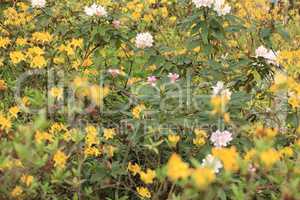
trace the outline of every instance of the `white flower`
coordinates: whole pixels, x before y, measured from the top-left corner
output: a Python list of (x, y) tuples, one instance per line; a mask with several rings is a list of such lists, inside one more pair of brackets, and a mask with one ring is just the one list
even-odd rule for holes
[(207, 7), (209, 8), (213, 5), (214, 1), (215, 0), (193, 0), (191, 1), (195, 4), (196, 8)]
[(153, 36), (148, 32), (143, 32), (145, 33), (141, 33), (137, 34), (137, 35), (135, 39), (135, 44), (137, 48), (143, 48), (141, 49), (148, 47), (152, 47), (153, 45)]
[(229, 101), (231, 97), (231, 93), (232, 94), (230, 90), (225, 88), (224, 85), (225, 84), (221, 81), (218, 81), (216, 85), (214, 86), (213, 87), (213, 94), (211, 95), (215, 96), (219, 95), (228, 99)]
[(211, 142), (213, 143), (215, 147), (226, 147), (231, 140), (233, 139), (232, 137), (232, 133), (228, 132), (230, 131), (226, 131), (220, 132), (222, 131), (218, 130), (214, 132), (213, 132), (210, 138)]
[(224, 88), (224, 83), (222, 81), (218, 81), (216, 85), (214, 86), (213, 87), (213, 96), (219, 95)]
[(46, 0), (31, 0), (31, 4), (33, 8), (34, 7), (40, 8), (45, 7), (46, 3)]
[(107, 12), (104, 7), (103, 7), (100, 5), (98, 5), (94, 3), (94, 5), (93, 3), (90, 7), (86, 6), (84, 10), (84, 12), (87, 14), (85, 15), (91, 16), (95, 16), (93, 15), (100, 16), (105, 16), (103, 17), (107, 16)]
[(229, 13), (230, 13), (231, 9), (231, 7), (227, 4), (225, 4), (225, 0), (215, 0), (214, 5), (214, 10), (216, 11), (219, 16), (225, 15)]
[(202, 162), (201, 166), (206, 167), (213, 169), (215, 173), (219, 173), (219, 171), (223, 166), (221, 162), (218, 158), (215, 157), (210, 154), (208, 154), (202, 161)]
[(267, 61), (267, 62), (273, 64), (278, 64), (277, 61), (277, 53), (273, 52), (275, 51), (269, 50), (263, 46), (262, 45), (255, 50), (256, 57), (262, 57), (268, 60)]

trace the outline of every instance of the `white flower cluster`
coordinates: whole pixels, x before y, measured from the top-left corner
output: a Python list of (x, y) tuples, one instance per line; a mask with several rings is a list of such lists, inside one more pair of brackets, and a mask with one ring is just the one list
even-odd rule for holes
[(219, 16), (225, 15), (230, 13), (231, 9), (231, 7), (227, 4), (225, 4), (225, 0), (215, 0), (214, 6), (214, 10), (216, 11)]
[(201, 166), (213, 169), (215, 173), (219, 173), (220, 170), (223, 166), (221, 162), (218, 158), (215, 157), (210, 154), (208, 154), (202, 161), (202, 162)]
[(104, 7), (103, 7), (100, 5), (98, 5), (94, 3), (93, 5), (92, 3), (92, 5), (88, 7), (87, 5), (84, 10), (84, 11), (86, 15), (90, 16), (94, 16), (94, 15), (102, 17), (103, 15), (104, 17), (107, 16), (107, 12)]
[(227, 132), (226, 130), (221, 132), (220, 130), (216, 130), (218, 131), (213, 132), (210, 138), (210, 139), (214, 146), (218, 148), (222, 147), (226, 147), (230, 142), (233, 138), (232, 137), (232, 132), (231, 134), (228, 130)]
[(275, 51), (269, 50), (263, 46), (258, 47), (255, 51), (256, 57), (261, 57), (265, 58), (268, 62), (269, 63), (273, 64), (277, 64), (277, 53), (273, 52)]
[(192, 1), (195, 5), (197, 8), (206, 7), (211, 8), (214, 2), (214, 0), (192, 0)]
[(45, 7), (46, 3), (46, 0), (31, 0), (31, 3), (32, 7), (37, 8), (41, 8)]
[(210, 8), (213, 7), (213, 8), (217, 13), (220, 16), (225, 15), (231, 12), (231, 7), (227, 4), (225, 4), (225, 0), (192, 0), (192, 1), (195, 5), (197, 8), (206, 7)]
[(138, 33), (135, 39), (135, 44), (137, 48), (141, 48), (143, 49), (148, 47), (152, 47), (153, 45), (154, 39), (153, 41), (153, 37), (149, 32), (146, 32), (142, 33)]
[(229, 100), (230, 100), (232, 92), (228, 89), (227, 90), (224, 86), (224, 83), (220, 81), (219, 80), (215, 86), (213, 86), (213, 94), (211, 95), (215, 96), (219, 95), (228, 99)]

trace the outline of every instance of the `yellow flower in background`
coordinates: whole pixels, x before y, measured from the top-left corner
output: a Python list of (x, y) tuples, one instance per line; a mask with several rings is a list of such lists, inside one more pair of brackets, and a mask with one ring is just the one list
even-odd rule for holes
[(103, 99), (108, 95), (110, 90), (109, 88), (105, 86), (106, 87), (101, 87), (98, 85), (93, 85), (89, 87), (90, 91), (90, 95), (89, 93), (91, 99), (97, 106), (101, 106), (103, 102)]
[(20, 63), (20, 62), (25, 60), (25, 55), (20, 51), (12, 51), (14, 52), (10, 52), (10, 58), (13, 64), (17, 64)]
[(41, 56), (45, 54), (44, 50), (39, 47), (32, 47), (28, 49), (26, 54), (28, 58), (29, 57), (31, 59), (36, 56)]
[(87, 133), (85, 138), (85, 142), (87, 146), (97, 145), (101, 143), (100, 142), (98, 136), (98, 131), (94, 126), (90, 125), (85, 128), (86, 133)]
[(7, 85), (5, 81), (0, 79), (0, 91), (6, 90), (7, 89)]
[(1, 114), (0, 115), (0, 127), (3, 131), (4, 130), (8, 131), (11, 127), (12, 125), (10, 119), (6, 117)]
[(58, 168), (65, 168), (65, 165), (68, 158), (65, 154), (65, 153), (60, 150), (58, 150), (54, 155), (53, 159), (54, 163), (54, 166)]
[(44, 57), (42, 56), (36, 56), (32, 58), (30, 62), (30, 67), (35, 68), (41, 68), (45, 67), (45, 66), (47, 63)]
[(153, 179), (157, 176), (156, 175), (155, 171), (148, 168), (146, 172), (141, 171), (140, 173), (140, 177), (142, 181), (146, 184), (150, 184), (153, 183)]
[(23, 193), (23, 190), (20, 186), (16, 186), (11, 192), (11, 196), (15, 198), (16, 198), (20, 197)]
[(216, 178), (215, 174), (213, 170), (209, 168), (207, 168), (201, 167), (196, 169), (191, 173), (192, 175), (192, 177), (197, 187), (202, 190), (206, 189)]
[(16, 43), (16, 45), (21, 46), (25, 46), (27, 43), (28, 45), (28, 43), (27, 39), (23, 38), (17, 38)]
[(213, 148), (212, 151), (213, 156), (214, 156), (220, 159), (223, 163), (224, 169), (227, 171), (233, 172), (238, 170), (239, 169), (238, 160), (238, 156), (239, 158), (238, 152), (237, 152), (235, 147), (230, 147), (232, 148)]
[(51, 96), (57, 98), (59, 100), (63, 98), (63, 88), (53, 87), (52, 89), (51, 87), (50, 94)]
[(187, 163), (183, 162), (180, 156), (174, 153), (173, 153), (169, 159), (168, 163), (167, 164), (167, 174), (169, 178), (173, 181), (175, 181), (181, 178), (187, 178), (190, 174), (189, 166)]
[(203, 130), (198, 128), (194, 130), (195, 136), (195, 138), (193, 140), (193, 144), (200, 147), (201, 146), (202, 146), (206, 143), (207, 133)]
[(32, 183), (34, 178), (32, 177), (34, 176), (28, 175), (23, 174), (21, 178), (21, 182), (23, 182), (28, 188)]
[(53, 38), (53, 36), (47, 32), (36, 32), (32, 34), (32, 39), (34, 42), (47, 43), (51, 42)]
[(292, 157), (294, 153), (292, 148), (290, 147), (285, 147), (279, 151), (280, 155), (283, 157)]
[(11, 107), (9, 110), (10, 115), (15, 118), (17, 118), (17, 116), (20, 111), (20, 110), (18, 106), (13, 106), (15, 107)]
[(55, 134), (60, 132), (64, 130), (65, 131), (66, 131), (66, 127), (61, 123), (56, 123), (58, 122), (55, 123), (51, 126), (49, 131), (51, 134)]
[(113, 139), (113, 138), (116, 134), (115, 129), (111, 128), (112, 129), (106, 129), (105, 127), (104, 131), (104, 135), (103, 135), (105, 139), (106, 140)]
[(254, 149), (249, 149), (251, 150), (247, 151), (244, 157), (245, 160), (248, 161), (253, 161), (253, 160), (255, 157), (257, 153), (258, 152)]
[(83, 46), (83, 39), (82, 38), (78, 38), (78, 39), (73, 38), (69, 44), (70, 45), (74, 48), (82, 48)]
[(47, 132), (42, 132), (37, 130), (35, 134), (35, 140), (38, 144), (44, 141), (51, 142), (55, 141), (54, 140), (54, 139), (53, 135), (52, 135)]
[(139, 119), (140, 119), (140, 116), (141, 112), (145, 110), (147, 108), (142, 104), (135, 106), (132, 110), (132, 112), (131, 112), (134, 118)]
[(172, 133), (173, 134), (168, 135), (168, 140), (172, 147), (175, 147), (179, 141), (180, 140), (180, 136), (178, 135), (176, 135)]
[(6, 48), (10, 43), (11, 42), (9, 38), (7, 37), (0, 37), (0, 48)]
[(278, 160), (279, 162), (280, 157), (280, 153), (277, 151), (273, 149), (268, 149), (270, 150), (266, 150), (262, 152), (261, 151), (260, 158), (260, 159), (265, 166), (267, 168), (271, 168)]
[(132, 164), (130, 161), (128, 164), (128, 168), (127, 166), (128, 171), (130, 171), (133, 175), (134, 177), (137, 173), (138, 175), (141, 171), (141, 170), (140, 166), (136, 163)]
[(137, 191), (139, 195), (143, 198), (151, 198), (151, 194), (149, 190), (147, 188), (143, 187), (137, 187)]
[(100, 150), (96, 147), (92, 146), (86, 146), (84, 150), (84, 155), (87, 156), (96, 156), (96, 157), (100, 155), (101, 154)]

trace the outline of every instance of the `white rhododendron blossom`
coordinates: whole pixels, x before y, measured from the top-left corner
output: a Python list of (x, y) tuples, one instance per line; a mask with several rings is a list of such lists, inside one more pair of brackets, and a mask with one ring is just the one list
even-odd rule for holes
[(195, 5), (197, 8), (206, 7), (211, 8), (214, 2), (214, 0), (192, 0), (192, 1)]
[(215, 86), (213, 86), (213, 94), (211, 95), (215, 96), (219, 95), (228, 99), (228, 101), (231, 97), (231, 93), (232, 94), (230, 90), (224, 87), (224, 83), (220, 81), (219, 80)]
[(218, 158), (215, 157), (210, 154), (208, 154), (202, 161), (202, 162), (201, 166), (213, 169), (215, 173), (219, 173), (220, 170), (223, 166), (221, 162)]
[(135, 44), (137, 48), (141, 48), (144, 49), (142, 48), (152, 47), (153, 45), (154, 39), (153, 41), (153, 36), (148, 32), (143, 32), (145, 33), (141, 33), (137, 34), (136, 38), (135, 39)]
[(41, 8), (45, 7), (46, 3), (46, 0), (31, 0), (31, 3), (32, 7)]
[(263, 46), (262, 45), (255, 50), (256, 57), (262, 57), (266, 59), (267, 59), (268, 63), (274, 64), (278, 64), (277, 61), (277, 53), (273, 52), (275, 51), (269, 50)]
[(215, 0), (214, 5), (214, 10), (216, 11), (219, 16), (225, 15), (229, 13), (230, 13), (231, 9), (231, 7), (227, 4), (225, 4), (225, 0)]
[(232, 133), (231, 133), (228, 131), (222, 131), (218, 130), (214, 132), (213, 132), (210, 138), (210, 140), (216, 148), (217, 147), (226, 147), (230, 142), (233, 138), (232, 137)]
[(104, 17), (107, 16), (107, 12), (104, 7), (103, 7), (100, 5), (98, 5), (94, 3), (94, 5), (93, 3), (90, 7), (86, 6), (84, 10), (85, 14), (89, 16), (94, 16), (94, 15), (102, 17), (103, 15)]

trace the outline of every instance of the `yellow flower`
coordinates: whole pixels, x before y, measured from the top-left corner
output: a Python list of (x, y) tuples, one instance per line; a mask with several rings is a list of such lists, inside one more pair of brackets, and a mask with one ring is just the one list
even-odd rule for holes
[(63, 130), (67, 131), (66, 130), (66, 127), (61, 123), (56, 123), (58, 122), (55, 123), (51, 126), (49, 131), (51, 134), (55, 134)]
[(89, 87), (90, 91), (90, 97), (93, 102), (98, 106), (101, 106), (103, 102), (103, 99), (108, 95), (110, 90), (109, 89), (108, 87), (101, 87), (97, 85), (93, 85)]
[(85, 157), (86, 156), (96, 156), (96, 157), (100, 155), (101, 154), (100, 150), (96, 147), (92, 146), (86, 146), (84, 150)]
[(145, 172), (141, 171), (140, 173), (140, 177), (142, 181), (146, 184), (150, 184), (153, 183), (153, 179), (157, 176), (156, 175), (155, 171), (151, 170), (152, 169), (147, 169), (147, 171)]
[(168, 134), (168, 141), (170, 142), (171, 146), (175, 147), (180, 139), (180, 136), (174, 134), (170, 134), (169, 136)]
[(32, 34), (32, 40), (36, 42), (47, 43), (51, 41), (53, 37), (53, 36), (47, 32), (36, 32)]
[(60, 64), (64, 64), (65, 62), (64, 57), (60, 56), (61, 57), (55, 57), (53, 60), (54, 63), (58, 65)]
[(218, 158), (223, 162), (224, 168), (226, 171), (230, 171), (231, 172), (236, 171), (239, 169), (238, 160), (238, 154), (235, 147), (230, 147), (232, 148), (213, 148), (212, 151), (213, 156), (217, 157)]
[(65, 153), (59, 150), (55, 153), (55, 154), (53, 158), (55, 168), (56, 167), (61, 168), (65, 168), (65, 165), (68, 157), (65, 154)]
[(284, 147), (284, 148), (280, 150), (280, 154), (281, 156), (292, 157), (294, 152), (293, 153), (293, 149), (290, 147)]
[(140, 173), (141, 172), (141, 168), (140, 167), (137, 163), (133, 164), (130, 162), (128, 164), (127, 170), (128, 168), (128, 172), (129, 170), (135, 177), (135, 175)]
[(27, 187), (31, 185), (33, 181), (33, 176), (29, 175), (24, 175), (26, 174), (22, 175), (21, 179), (21, 183), (22, 181)]
[(70, 43), (71, 46), (75, 48), (79, 47), (80, 49), (83, 45), (83, 39), (81, 38), (77, 39), (73, 38)]
[(17, 116), (20, 111), (20, 110), (17, 106), (13, 106), (15, 107), (11, 107), (9, 110), (9, 113), (15, 118), (17, 118)]
[(255, 149), (249, 149), (251, 150), (247, 151), (244, 157), (245, 161), (252, 161), (256, 155), (257, 153)]
[(7, 37), (2, 38), (4, 37), (0, 37), (0, 48), (6, 48), (10, 43), (10, 39)]
[(27, 57), (32, 58), (36, 56), (41, 56), (45, 54), (44, 50), (39, 47), (32, 47), (28, 49), (27, 52)]
[(5, 90), (7, 89), (7, 85), (5, 81), (0, 79), (0, 91)]
[(141, 18), (141, 14), (140, 13), (136, 11), (137, 12), (133, 12), (131, 16), (131, 17), (133, 21), (137, 21)]
[(34, 57), (33, 57), (30, 63), (30, 67), (35, 68), (43, 68), (47, 63), (44, 57), (42, 56), (36, 56)]
[(50, 94), (51, 96), (57, 98), (58, 100), (63, 98), (63, 88), (53, 87), (52, 89), (51, 87)]
[(207, 188), (209, 184), (210, 184), (216, 179), (214, 171), (212, 169), (200, 167), (201, 168), (194, 169), (192, 173), (192, 177), (197, 187), (202, 190)]
[(139, 119), (140, 119), (140, 113), (146, 109), (146, 108), (143, 104), (139, 104), (141, 105), (138, 105), (132, 109), (132, 114), (134, 118)]
[(266, 150), (262, 152), (261, 151), (260, 158), (262, 162), (266, 167), (267, 168), (271, 168), (280, 158), (280, 153), (277, 151), (273, 149), (268, 149), (270, 150)]
[(188, 164), (182, 161), (181, 157), (174, 153), (173, 153), (169, 160), (167, 164), (167, 174), (169, 178), (173, 181), (175, 181), (181, 178), (187, 178), (190, 174), (190, 172)]
[(16, 186), (11, 192), (11, 196), (15, 198), (20, 197), (22, 195), (23, 191), (23, 190), (20, 186)]
[(36, 131), (35, 136), (35, 140), (38, 144), (44, 141), (53, 142), (53, 135), (49, 134), (50, 133), (44, 132)]
[(21, 46), (23, 46), (27, 44), (27, 39), (23, 38), (17, 38), (16, 43), (16, 45)]
[(113, 138), (116, 134), (115, 129), (111, 128), (112, 129), (106, 129), (105, 127), (104, 132), (104, 136), (105, 140), (113, 139)]
[(100, 142), (98, 136), (98, 132), (96, 128), (94, 126), (90, 125), (86, 127), (85, 130), (87, 134), (86, 135), (85, 139), (85, 143), (87, 146), (98, 145)]
[(0, 127), (2, 130), (6, 130), (6, 131), (10, 129), (11, 127), (11, 123), (10, 119), (5, 117), (1, 114), (0, 115)]
[(151, 198), (151, 194), (149, 190), (147, 188), (143, 187), (137, 187), (137, 191), (139, 195), (143, 198)]
[(195, 129), (194, 132), (196, 136), (193, 140), (193, 144), (195, 144), (197, 146), (203, 146), (206, 142), (207, 134), (204, 130), (200, 129)]
[(14, 52), (10, 52), (10, 59), (11, 59), (13, 64), (17, 64), (20, 63), (20, 62), (25, 60), (25, 55), (20, 51), (12, 51)]

